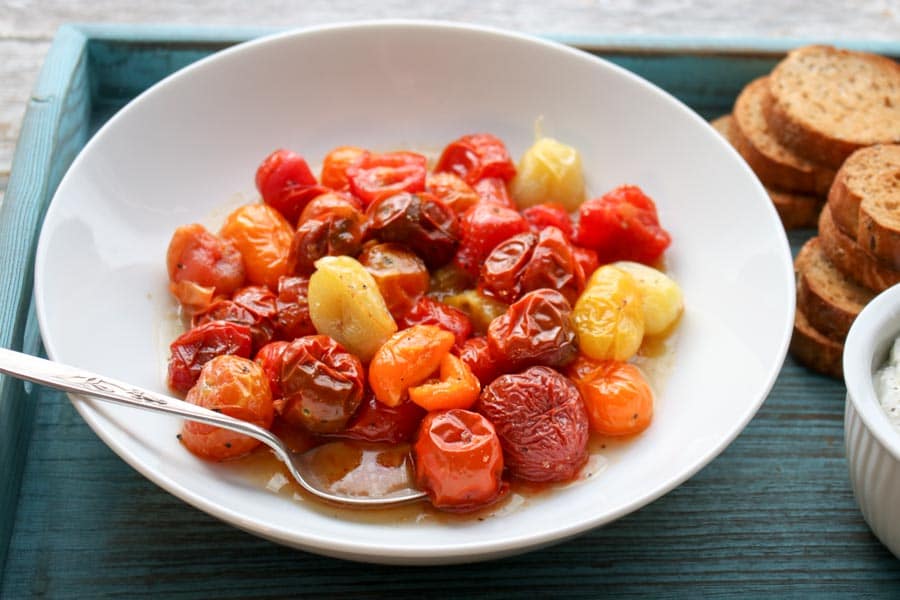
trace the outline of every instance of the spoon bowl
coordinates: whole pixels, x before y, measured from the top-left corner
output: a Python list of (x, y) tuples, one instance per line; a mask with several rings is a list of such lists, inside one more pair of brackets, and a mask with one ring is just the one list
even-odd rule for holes
[(427, 494), (415, 488), (410, 481), (395, 481), (385, 487), (346, 485), (322, 476), (317, 464), (331, 445), (313, 449), (305, 453), (292, 452), (283, 441), (271, 432), (254, 424), (174, 398), (70, 366), (0, 347), (0, 373), (23, 379), (67, 392), (85, 395), (119, 404), (180, 416), (192, 420), (224, 428), (253, 437), (269, 447), (286, 466), (291, 475), (304, 490), (325, 501), (352, 508), (379, 508), (398, 505), (424, 499)]

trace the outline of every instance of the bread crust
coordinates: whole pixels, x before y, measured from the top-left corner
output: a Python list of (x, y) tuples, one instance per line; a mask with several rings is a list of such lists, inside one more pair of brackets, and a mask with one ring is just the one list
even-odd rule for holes
[(849, 278), (864, 287), (876, 292), (880, 292), (900, 282), (900, 272), (882, 263), (839, 229), (835, 224), (831, 214), (830, 206), (826, 203), (820, 214), (819, 223), (819, 236), (823, 250), (829, 261)]
[(772, 99), (766, 108), (766, 118), (782, 143), (802, 156), (836, 169), (857, 149), (879, 143), (900, 143), (900, 65), (889, 58), (869, 53), (840, 49), (824, 45), (810, 45), (793, 50), (770, 72), (769, 87)]
[(850, 156), (839, 171), (829, 195), (829, 204), (835, 224), (847, 235), (854, 238), (858, 244), (879, 260), (895, 269), (900, 269), (900, 145), (878, 145), (860, 149)]
[(823, 196), (827, 194), (835, 175), (834, 170), (806, 159), (782, 144), (766, 120), (764, 107), (772, 101), (768, 83), (768, 77), (764, 76), (752, 81), (742, 89), (733, 108), (732, 143), (766, 187), (786, 191)]
[(795, 312), (795, 319), (792, 338), (789, 347), (790, 353), (799, 363), (816, 372), (839, 379), (843, 377), (842, 365), (843, 343), (829, 338), (823, 335), (810, 324), (806, 315), (798, 308)]
[[(811, 228), (816, 226), (820, 211), (825, 201), (823, 197), (771, 189), (764, 185), (785, 229)], [(734, 119), (732, 115), (728, 114), (719, 117), (711, 121), (711, 125), (736, 149)]]
[(794, 261), (797, 284), (797, 306), (804, 314), (812, 327), (826, 337), (843, 343), (853, 322), (865, 305), (874, 297), (874, 293), (849, 279), (828, 260), (823, 251), (818, 237), (813, 237), (804, 244)]

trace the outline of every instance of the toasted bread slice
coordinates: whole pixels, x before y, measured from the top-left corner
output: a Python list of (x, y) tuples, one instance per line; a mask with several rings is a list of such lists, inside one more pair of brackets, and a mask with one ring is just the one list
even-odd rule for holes
[(839, 49), (824, 45), (812, 45), (795, 49), (776, 65), (769, 77), (769, 89), (773, 100), (767, 105), (766, 117), (771, 127), (783, 144), (802, 156), (835, 169), (858, 148), (879, 143), (900, 143), (900, 65), (891, 59), (869, 53)]
[[(776, 210), (785, 229), (811, 228), (816, 226), (820, 210), (824, 203), (824, 197), (781, 191), (765, 188)], [(734, 119), (732, 115), (728, 114), (719, 117), (711, 121), (711, 125), (736, 149)]]
[(833, 221), (829, 204), (826, 203), (821, 212), (819, 220), (818, 231), (823, 251), (831, 263), (848, 277), (864, 287), (876, 292), (880, 292), (900, 282), (900, 271), (892, 268), (879, 261), (838, 228)]
[(816, 372), (839, 379), (843, 376), (842, 365), (843, 343), (827, 337), (815, 329), (809, 322), (806, 315), (798, 308), (795, 312), (794, 327), (789, 349), (793, 357), (800, 363)]
[(786, 191), (825, 196), (835, 176), (834, 170), (804, 158), (782, 144), (775, 133), (771, 130), (765, 117), (764, 106), (771, 101), (767, 77), (761, 77), (745, 86), (735, 102), (733, 113), (732, 143), (766, 187)]
[(874, 297), (874, 293), (848, 278), (831, 263), (824, 254), (818, 237), (813, 237), (804, 244), (794, 262), (797, 281), (797, 306), (804, 314), (812, 327), (826, 337), (839, 342), (844, 341), (852, 323), (866, 304)]
[(847, 159), (840, 170), (829, 194), (829, 204), (833, 220), (838, 228), (883, 263), (900, 271), (900, 144), (872, 146), (858, 150)]

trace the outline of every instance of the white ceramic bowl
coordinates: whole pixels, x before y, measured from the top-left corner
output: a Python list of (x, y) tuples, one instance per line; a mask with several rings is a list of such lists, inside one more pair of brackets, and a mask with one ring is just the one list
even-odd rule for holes
[(532, 143), (535, 120), (542, 119), (543, 132), (581, 150), (589, 187), (598, 194), (623, 183), (637, 183), (656, 200), (662, 222), (675, 239), (667, 255), (668, 272), (682, 286), (687, 307), (675, 338), (667, 376), (658, 391), (655, 420), (645, 434), (597, 459), (607, 467), (588, 481), (560, 489), (489, 519), (447, 523), (440, 520), (390, 522), (351, 516), (275, 494), (226, 465), (203, 463), (184, 450), (174, 438), (181, 423), (166, 417), (74, 398), (73, 403), (86, 421), (113, 450), (151, 480), (191, 504), (238, 527), (291, 546), (350, 559), (394, 563), (464, 562), (503, 556), (556, 542), (619, 518), (673, 489), (713, 459), (735, 438), (760, 407), (784, 361), (793, 321), (794, 291), (790, 252), (782, 227), (762, 187), (742, 160), (697, 114), (649, 83), (615, 66), (568, 47), (502, 31), (442, 23), (384, 22), (325, 27), (282, 34), (232, 48), (179, 72), (142, 95), (111, 119), (84, 149), (62, 181), (46, 217), (36, 260), (36, 303), (45, 345), (50, 357), (163, 392), (167, 345), (175, 336), (163, 256), (176, 226), (200, 220), (216, 230), (230, 206), (256, 199), (252, 178), (259, 161), (276, 147), (293, 148), (315, 161), (336, 145), (435, 149), (466, 133), (486, 131), (502, 137), (516, 158)]
[(874, 382), (874, 375), (886, 362), (894, 341), (900, 334), (900, 284), (881, 293), (869, 303), (855, 320), (847, 337), (843, 357), (843, 369), (847, 392), (845, 410), (845, 443), (851, 482), (855, 497), (866, 521), (879, 540), (896, 556), (900, 558), (900, 520), (897, 515), (900, 504), (900, 432), (894, 428), (880, 405)]

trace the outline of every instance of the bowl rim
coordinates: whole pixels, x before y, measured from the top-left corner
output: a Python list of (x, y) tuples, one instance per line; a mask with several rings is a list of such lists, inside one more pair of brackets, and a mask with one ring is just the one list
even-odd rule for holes
[(900, 336), (900, 283), (881, 292), (866, 305), (854, 321), (846, 338), (842, 359), (846, 392), (846, 402), (851, 403), (867, 428), (896, 461), (900, 461), (900, 431), (891, 424), (879, 401), (874, 382), (875, 373), (885, 364), (883, 357), (876, 356), (883, 346), (888, 349), (895, 339)]

